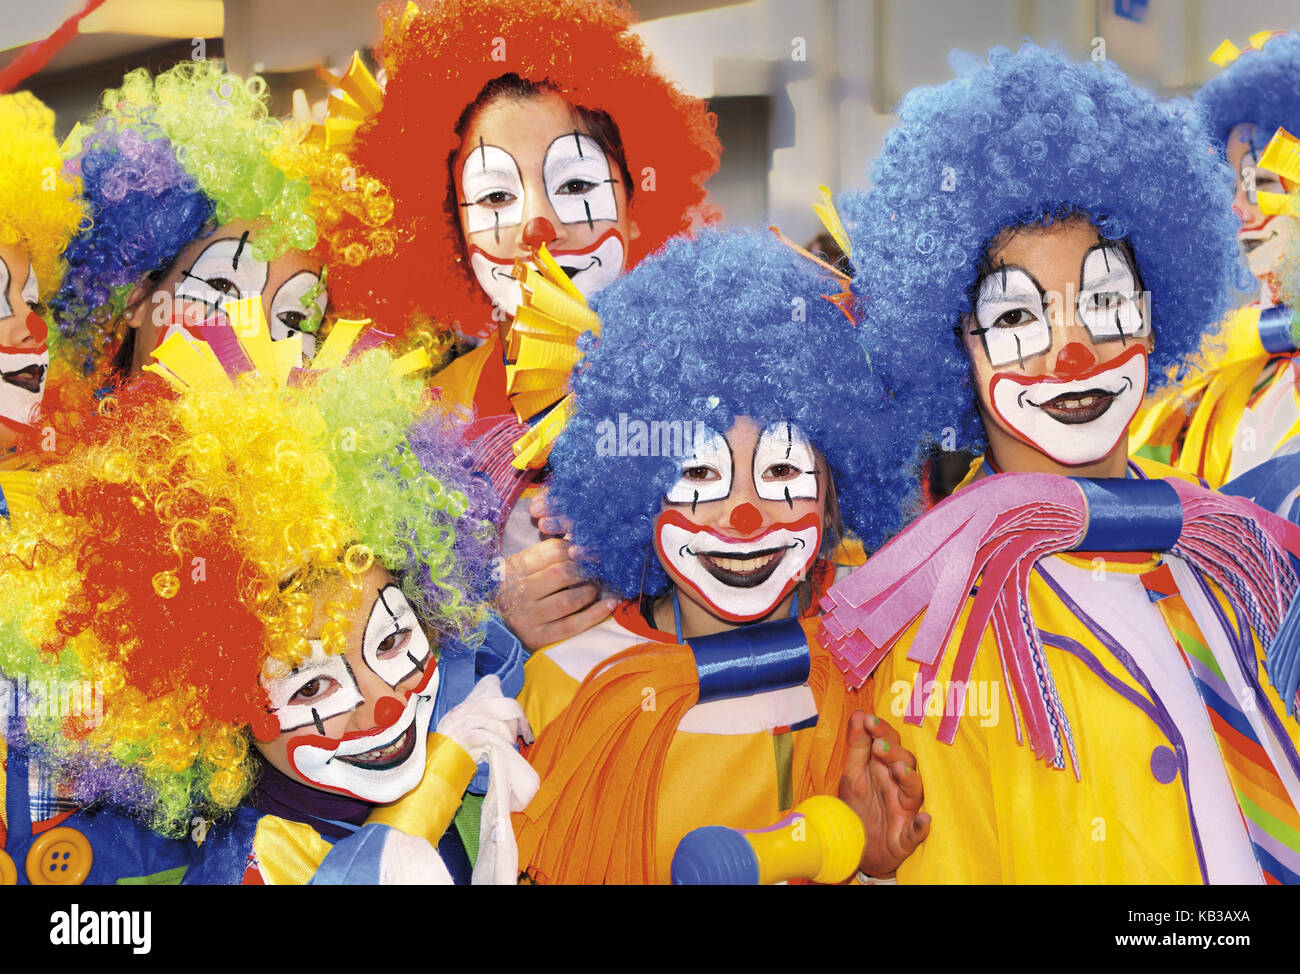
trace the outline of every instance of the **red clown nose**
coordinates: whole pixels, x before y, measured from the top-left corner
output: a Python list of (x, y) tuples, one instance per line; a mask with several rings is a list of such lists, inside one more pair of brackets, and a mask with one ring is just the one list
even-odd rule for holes
[(763, 519), (761, 514), (754, 505), (746, 502), (741, 504), (734, 508), (730, 516), (730, 525), (744, 534), (750, 534), (761, 526)]
[(523, 237), (525, 244), (534, 249), (551, 242), (557, 237), (557, 232), (552, 222), (543, 217), (537, 217), (528, 221), (524, 228)]
[(48, 326), (45, 320), (33, 312), (29, 311), (26, 321), (26, 326), (27, 330), (38, 344), (44, 344), (48, 334)]
[(1066, 377), (1084, 374), (1096, 364), (1096, 359), (1092, 352), (1084, 345), (1078, 342), (1070, 342), (1061, 350), (1056, 361), (1055, 374), (1059, 377)]
[(378, 728), (384, 728), (395, 724), (401, 717), (405, 709), (404, 704), (395, 697), (385, 696), (375, 705), (374, 718)]

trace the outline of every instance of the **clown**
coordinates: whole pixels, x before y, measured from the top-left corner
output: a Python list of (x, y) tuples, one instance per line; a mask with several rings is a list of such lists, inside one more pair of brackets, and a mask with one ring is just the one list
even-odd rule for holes
[(311, 357), (330, 303), (326, 262), (348, 263), (391, 252), (394, 240), (385, 227), (392, 203), (374, 179), (359, 174), (345, 155), (305, 140), (305, 131), (268, 117), (266, 87), (260, 78), (243, 79), (227, 73), (214, 61), (185, 62), (153, 78), (142, 69), (125, 76), (122, 87), (103, 93), (100, 111), (74, 132), (70, 169), (82, 178), (94, 221), (68, 248), (69, 276), (52, 303), (62, 333), (72, 339), (75, 364), (101, 381), (138, 373), (150, 360), (151, 353), (174, 331), (187, 331), (233, 301), (262, 296), (274, 340), (300, 335), (304, 357)]
[[(574, 375), (574, 412), (552, 455), (552, 497), (584, 552), (589, 575), (625, 598), (609, 620), (531, 656), (521, 700), (539, 735), (530, 757), (544, 777), (536, 802), (520, 817), (521, 860), (534, 878), (548, 882), (666, 882), (676, 843), (697, 825), (761, 828), (811, 794), (840, 792), (865, 818), (872, 843), (860, 866), (870, 877), (887, 877), (928, 831), (915, 764), (883, 721), (866, 725), (820, 647), (810, 639), (818, 598), (835, 574), (829, 557), (846, 526), (865, 531), (879, 514), (870, 487), (869, 405), (881, 391), (865, 378), (849, 321), (832, 302), (827, 276), (771, 236), (706, 231), (693, 241), (677, 240), (604, 291), (593, 303), (603, 326)], [(588, 856), (567, 853), (587, 835), (605, 837)], [(755, 669), (726, 687), (742, 658)], [(754, 646), (762, 646), (763, 665), (749, 659)], [(652, 688), (653, 703), (643, 707), (642, 688)]]
[(1258, 294), (1258, 300), (1237, 310), (1225, 325), (1223, 340), (1208, 343), (1202, 369), (1151, 402), (1134, 428), (1134, 446), (1145, 454), (1164, 459), (1218, 487), (1288, 448), (1300, 419), (1296, 394), (1295, 345), (1290, 308), (1282, 303), (1281, 281), (1285, 256), (1299, 237), (1296, 212), (1284, 202), (1297, 185), (1261, 163), (1269, 142), (1280, 129), (1293, 133), (1300, 129), (1300, 101), (1293, 82), (1300, 69), (1300, 33), (1262, 32), (1241, 52), (1226, 40), (1211, 59), (1225, 69), (1198, 92), (1195, 101), (1208, 115), (1213, 139), (1224, 144), (1227, 160), (1238, 180), (1232, 209), (1239, 221), (1237, 238)]
[[(508, 446), (535, 414), (510, 398), (504, 338), (522, 295), (511, 270), (516, 260), (532, 261), (545, 246), (582, 294), (591, 297), (669, 237), (717, 217), (704, 202), (704, 181), (717, 170), (720, 148), (704, 102), (686, 95), (662, 75), (632, 28), (626, 7), (606, 0), (558, 0), (541, 4), (509, 0), (451, 0), (395, 8), (385, 21), (385, 38), (375, 54), (387, 77), (382, 110), (359, 130), (355, 153), (361, 164), (389, 187), (395, 202), (394, 224), (409, 244), (389, 257), (334, 276), (340, 304), (365, 308), (387, 330), (406, 332), (430, 320), (483, 343), (441, 372), (434, 380), (445, 403), (474, 407), (479, 421), (480, 466), (491, 473), (505, 509), (503, 610), (506, 620), (530, 649), (583, 630), (607, 614), (613, 603), (581, 581), (564, 543), (539, 529), (538, 472), (512, 470)], [(489, 443), (504, 444), (505, 460), (490, 453)]]
[[(151, 376), (108, 399), (76, 450), (40, 474), (40, 509), (14, 520), (0, 559), (8, 592), (0, 628), (0, 667), (24, 704), (9, 736), (8, 854), (21, 864), (41, 855), (16, 767), (34, 758), (56, 771), (82, 805), (106, 802), (117, 811), (67, 821), (95, 846), (91, 883), (174, 870), (187, 882), (440, 881), (469, 878), (469, 861), (450, 823), (481, 758), (496, 774), (486, 788), (479, 878), (516, 879), (510, 849), (491, 838), (510, 833), (504, 818), (525, 801), (530, 773), (513, 749), (516, 735), (529, 736), (517, 704), (500, 694), (517, 690), (517, 645), (487, 613), (494, 538), (488, 488), (469, 474), (458, 431), (423, 398), (418, 380), (398, 378), (389, 354), (377, 349), (338, 369), (302, 375), (295, 385), (250, 372), (232, 382), (179, 369), (169, 375), (184, 387), (173, 397)], [(57, 686), (105, 687), (99, 712), (72, 714), (46, 704)], [(322, 356), (342, 354), (327, 341)]]
[(4, 465), (21, 431), (31, 427), (38, 417), (49, 376), (50, 353), (44, 300), (57, 286), (63, 272), (61, 255), (84, 217), (76, 183), (61, 175), (62, 164), (54, 134), (54, 114), (28, 93), (0, 96), (0, 116), (5, 134), (0, 154), (0, 392), (0, 465)]
[[(1197, 488), (1157, 462), (1130, 459), (1124, 434), (1147, 384), (1176, 373), (1229, 302), (1237, 263), (1228, 174), (1193, 119), (1137, 90), (1114, 66), (1073, 63), (1028, 43), (1015, 53), (995, 48), (988, 61), (941, 87), (910, 92), (872, 172), (873, 189), (845, 201), (862, 319), (857, 333), (886, 389), (874, 427), (893, 432), (873, 443), (881, 470), (898, 469), (898, 526), (915, 511), (914, 474), (935, 439), (981, 453), (963, 486), (830, 592), (823, 634), (854, 683), (874, 670), (877, 709), (907, 717), (902, 739), (924, 770), (928, 811), (950, 825), (900, 867), (900, 882), (1254, 882), (1295, 879), (1296, 852), (1260, 831), (1227, 740), (1215, 730), (1231, 719), (1257, 762), (1270, 813), (1290, 823), (1300, 792), (1297, 728), (1285, 705), (1295, 696), (1269, 648), (1297, 582), (1280, 547), (1287, 529), (1259, 510)], [(970, 689), (989, 687), (1001, 709), (972, 711)], [(1259, 676), (1265, 664), (1279, 689)]]

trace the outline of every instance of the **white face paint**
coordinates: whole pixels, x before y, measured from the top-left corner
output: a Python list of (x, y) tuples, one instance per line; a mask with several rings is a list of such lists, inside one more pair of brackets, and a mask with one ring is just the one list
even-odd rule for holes
[(370, 669), (390, 686), (395, 688), (417, 672), (423, 672), (429, 662), (431, 648), (414, 612), (400, 588), (390, 584), (379, 592), (368, 620), (363, 643), (363, 658)]
[(788, 503), (798, 499), (817, 499), (820, 493), (817, 477), (816, 462), (812, 446), (800, 429), (787, 421), (768, 425), (762, 432), (754, 453), (753, 472), (755, 488), (759, 497), (766, 500), (783, 500)]
[(613, 188), (613, 178), (605, 152), (593, 138), (575, 131), (552, 142), (545, 155), (543, 165), (543, 178), (551, 206), (561, 222), (566, 224), (587, 223), (589, 227), (597, 221), (615, 221), (618, 217), (617, 203)]
[(462, 167), (461, 186), (469, 233), (515, 226), (521, 222), (524, 204), (524, 188), (517, 163), (509, 153), (499, 147), (479, 144), (466, 158)]
[[(269, 301), (266, 292), (272, 266), (252, 257), (246, 234), (216, 240), (203, 250), (176, 284), (174, 291), (177, 306), (170, 320), (157, 333), (156, 348), (176, 332), (197, 345), (201, 340), (188, 330), (188, 325), (201, 325), (217, 313), (225, 313), (227, 303), (262, 295), (265, 307), (269, 302), (267, 314), (268, 333), (273, 341), (281, 341), (300, 333), (304, 359), (313, 356), (316, 345), (316, 336), (300, 330), (309, 320), (322, 321), (328, 304), (328, 292), (321, 284), (319, 275), (310, 271), (300, 271), (281, 284)], [(185, 307), (186, 303), (199, 306), (199, 314)]]
[(696, 504), (725, 499), (731, 492), (733, 472), (733, 462), (729, 444), (723, 436), (715, 431), (697, 424), (693, 456), (681, 463), (681, 474), (666, 495), (667, 502), (674, 504)]
[(1083, 263), (1080, 290), (1077, 301), (1078, 319), (1083, 322), (1094, 344), (1113, 340), (1144, 339), (1151, 333), (1144, 303), (1145, 296), (1139, 288), (1136, 276), (1123, 249), (1102, 245), (1089, 251)]
[(328, 294), (321, 284), (319, 276), (309, 271), (300, 271), (284, 283), (277, 291), (271, 303), (268, 319), (269, 334), (273, 341), (285, 340), (295, 334), (301, 334), (303, 354), (309, 358), (314, 355), (316, 347), (316, 335), (302, 330), (304, 325), (312, 322), (318, 327), (323, 320), (328, 303)]
[(35, 306), (39, 301), (39, 285), (33, 268), (29, 267), (28, 275), (21, 293), (22, 300), (30, 306)]
[(273, 677), (265, 675), (275, 671), (274, 660), (269, 660), (262, 681), (269, 698), (271, 710), (279, 720), (281, 733), (303, 727), (312, 727), (323, 733), (323, 721), (359, 708), (365, 702), (344, 655), (327, 655), (320, 640), (309, 640), (313, 652), (301, 665), (286, 675)]
[(1022, 365), (1029, 358), (1047, 352), (1051, 346), (1051, 331), (1043, 301), (1043, 295), (1034, 279), (1023, 269), (1016, 267), (1002, 267), (985, 275), (980, 284), (975, 313), (986, 352), (993, 368), (1000, 368), (1015, 363)]
[(1126, 433), (1145, 393), (1147, 380), (1147, 352), (1144, 344), (1135, 343), (1127, 352), (1081, 376), (1065, 379), (1025, 376), (1007, 372), (994, 373), (989, 386), (989, 400), (999, 420), (1016, 435), (1059, 463), (1072, 466), (1099, 461), (1109, 455)]
[[(8, 346), (0, 340), (0, 419), (22, 426), (32, 425), (38, 419), (49, 365), (49, 352), (46, 342)], [(0, 320), (15, 318), (15, 312), (8, 296), (13, 274), (4, 259), (0, 258)], [(27, 318), (25, 322), (5, 329), (5, 334), (17, 333), (23, 342), (38, 329), (43, 335), (47, 327), (43, 321), (33, 321), (34, 313), (20, 306), (17, 314)], [(39, 286), (31, 267), (21, 293), (22, 300), (30, 306), (39, 303)]]
[(214, 242), (202, 252), (176, 285), (175, 298), (205, 304), (214, 312), (224, 310), (226, 300), (238, 300), (262, 294), (269, 278), (269, 264), (254, 258), (248, 248), (246, 234), (239, 238), (228, 237)]
[[(660, 561), (677, 583), (689, 587), (716, 616), (741, 623), (769, 616), (814, 563), (820, 548), (823, 523), (820, 487), (814, 451), (804, 434), (793, 424), (777, 421), (760, 430), (755, 425), (738, 423), (726, 437), (697, 425), (693, 456), (682, 463), (680, 476), (665, 496), (666, 507), (655, 522), (655, 542)], [(752, 494), (747, 483), (746, 471), (752, 472)]]
[(1280, 194), (1288, 191), (1279, 174), (1258, 166), (1258, 154), (1254, 146), (1255, 125), (1243, 122), (1233, 127), (1227, 138), (1227, 154), (1229, 162), (1237, 172), (1238, 192), (1234, 207), (1241, 219), (1238, 241), (1253, 276), (1265, 283), (1264, 296), (1268, 305), (1273, 302), (1274, 277), (1300, 229), (1300, 220), (1288, 214), (1266, 214), (1258, 207), (1258, 192)]
[[(625, 245), (617, 230), (611, 229), (590, 247), (579, 251), (551, 251), (552, 256), (584, 296), (590, 297), (612, 283), (622, 271), (625, 258)], [(470, 266), (476, 280), (493, 303), (511, 316), (515, 314), (522, 299), (520, 284), (512, 275), (514, 259), (497, 259), (475, 246), (470, 248)]]
[[(327, 657), (318, 642), (312, 641), (313, 655), (301, 668), (286, 676), (264, 674), (263, 683), (282, 731), (311, 730), (288, 739), (285, 748), (292, 770), (314, 786), (379, 804), (395, 801), (413, 789), (424, 775), (426, 745), (439, 678), (430, 646), (409, 603), (396, 585), (390, 584), (380, 589), (371, 607), (360, 651)], [(355, 710), (367, 702), (352, 668), (362, 665), (390, 691), (424, 673), (391, 723), (336, 737), (326, 736), (324, 722)], [(368, 678), (365, 685), (375, 687), (375, 679)], [(394, 694), (390, 698), (387, 702), (396, 707)]]
[(662, 511), (656, 525), (656, 545), (660, 558), (722, 618), (741, 623), (769, 615), (806, 573), (816, 559), (821, 543), (822, 517), (812, 512), (790, 523), (773, 525), (769, 531), (751, 539), (733, 540), (697, 524), (677, 510)]

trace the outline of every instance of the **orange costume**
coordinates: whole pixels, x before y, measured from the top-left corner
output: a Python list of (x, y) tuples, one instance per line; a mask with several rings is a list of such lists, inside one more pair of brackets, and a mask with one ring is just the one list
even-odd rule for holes
[[(599, 626), (533, 654), (525, 668), (525, 687), (519, 698), (537, 737), (528, 757), (543, 778), (542, 788), (525, 812), (515, 815), (521, 865), (535, 881), (550, 883), (667, 883), (676, 845), (690, 830), (710, 824), (746, 829), (767, 827), (809, 796), (836, 793), (843, 769), (848, 718), (872, 690), (850, 691), (816, 639), (817, 614), (806, 611), (801, 619), (746, 627), (733, 632), (758, 642), (766, 631), (804, 645), (805, 679), (775, 677), (766, 688), (761, 680), (745, 695), (711, 698), (705, 651), (712, 636), (691, 641), (696, 649), (649, 625), (630, 600)], [(819, 562), (820, 581), (829, 581), (832, 566)]]

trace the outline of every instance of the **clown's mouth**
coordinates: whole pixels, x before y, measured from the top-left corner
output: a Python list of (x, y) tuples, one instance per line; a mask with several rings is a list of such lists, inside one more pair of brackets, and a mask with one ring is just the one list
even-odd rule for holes
[(1023, 392), (1020, 397), (1022, 406), (1027, 404), (1041, 409), (1056, 421), (1066, 425), (1078, 425), (1093, 422), (1107, 412), (1118, 397), (1133, 383), (1126, 376), (1124, 388), (1114, 392), (1098, 389), (1093, 389), (1064, 393), (1040, 404), (1026, 398)]
[(805, 544), (800, 538), (788, 545), (747, 553), (691, 552), (689, 548), (683, 548), (683, 554), (693, 554), (714, 578), (728, 586), (743, 588), (753, 588), (761, 585), (774, 574), (786, 551)]
[(1245, 253), (1249, 254), (1265, 244), (1273, 240), (1277, 236), (1277, 231), (1275, 230), (1266, 237), (1250, 238), (1245, 238), (1240, 240), (1241, 246)]
[(373, 771), (382, 771), (401, 765), (410, 758), (415, 749), (417, 728), (413, 721), (405, 733), (389, 744), (354, 755), (336, 755), (336, 759), (346, 764)]
[(31, 365), (22, 369), (0, 374), (0, 379), (7, 383), (18, 387), (32, 393), (39, 393), (42, 388), (46, 369), (45, 365)]
[[(603, 261), (597, 256), (593, 254), (586, 266), (580, 267), (560, 264), (560, 268), (571, 280), (579, 273), (583, 273), (596, 267), (603, 266)], [(515, 282), (515, 279), (512, 272), (513, 266), (504, 269), (494, 265), (490, 270), (492, 277), (505, 281)]]
[(590, 270), (595, 267), (602, 266), (602, 261), (598, 256), (592, 255), (589, 263), (584, 267), (579, 267), (564, 265), (560, 265), (562, 269), (570, 279), (574, 278), (577, 274)]

